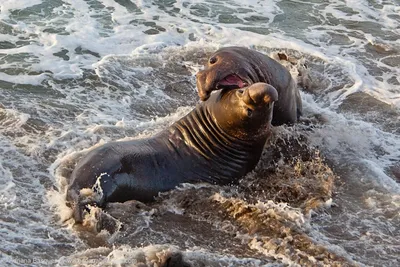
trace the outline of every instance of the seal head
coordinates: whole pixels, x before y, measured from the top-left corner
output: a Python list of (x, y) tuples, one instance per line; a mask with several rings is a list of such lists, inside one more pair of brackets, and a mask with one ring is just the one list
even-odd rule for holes
[(209, 104), (211, 111), (216, 121), (221, 128), (231, 136), (243, 140), (256, 139), (268, 129), (272, 118), (272, 113), (274, 102), (278, 100), (278, 93), (274, 87), (265, 83), (256, 83), (252, 85), (244, 88), (231, 90), (227, 89), (223, 89), (221, 93), (210, 99)]

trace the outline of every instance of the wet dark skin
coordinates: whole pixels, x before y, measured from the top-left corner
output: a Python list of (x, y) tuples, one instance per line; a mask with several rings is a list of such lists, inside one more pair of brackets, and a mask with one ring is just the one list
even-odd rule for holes
[[(76, 222), (82, 222), (83, 212), (88, 204), (104, 207), (107, 202), (121, 202), (129, 200), (152, 201), (158, 193), (170, 190), (182, 183), (207, 182), (215, 184), (228, 184), (236, 181), (254, 168), (260, 158), (265, 143), (270, 134), (270, 126), (274, 103), (279, 98), (276, 89), (264, 83), (257, 83), (248, 87), (229, 90), (221, 90), (211, 95), (208, 100), (199, 104), (188, 114), (163, 131), (150, 138), (108, 143), (92, 150), (79, 161), (73, 172), (67, 194), (67, 200), (74, 211), (73, 215)], [(103, 192), (101, 199), (93, 200), (81, 195), (80, 191), (84, 188), (93, 188), (100, 175), (100, 188), (94, 190)]]
[(292, 124), (297, 122), (302, 112), (302, 103), (299, 91), (289, 71), (281, 64), (260, 52), (242, 47), (225, 47), (215, 52), (209, 59), (205, 66), (204, 70), (200, 71), (196, 74), (198, 93), (201, 100), (207, 100), (211, 92), (220, 89), (235, 89), (253, 84), (259, 82), (270, 84), (277, 90), (280, 99), (275, 103), (272, 121), (272, 125), (276, 126), (284, 124)]

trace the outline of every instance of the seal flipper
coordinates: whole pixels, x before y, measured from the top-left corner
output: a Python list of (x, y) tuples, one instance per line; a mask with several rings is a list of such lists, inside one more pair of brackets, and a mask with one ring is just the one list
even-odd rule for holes
[(67, 205), (71, 207), (72, 209), (72, 217), (75, 221), (75, 223), (82, 223), (83, 219), (83, 210), (84, 206), (81, 205), (79, 199), (80, 193), (75, 191), (76, 190), (68, 189), (67, 194)]
[[(132, 178), (133, 174), (125, 172), (118, 172), (110, 174), (106, 173), (101, 174), (92, 188), (93, 195), (83, 196), (81, 193), (77, 194), (75, 192), (69, 197), (73, 199), (73, 217), (76, 223), (83, 223), (85, 209), (88, 212), (88, 205), (93, 205), (102, 208), (109, 202), (124, 202), (132, 199), (132, 195), (135, 195), (135, 199), (142, 201), (149, 201), (153, 200), (153, 197), (157, 195), (158, 191), (153, 192), (149, 192), (139, 183), (134, 183), (135, 179)], [(115, 168), (119, 171), (122, 168)]]
[(100, 207), (104, 207), (107, 201), (107, 197), (114, 189), (108, 185), (113, 185), (112, 181), (114, 174), (120, 172), (122, 167), (120, 160), (120, 154), (113, 147), (116, 143), (110, 143), (95, 149), (90, 152), (79, 162), (71, 175), (71, 182), (68, 189), (67, 196), (67, 201), (73, 210), (72, 216), (76, 223), (82, 223), (84, 216), (84, 212), (88, 210), (88, 205), (92, 205)]
[(89, 211), (88, 205), (91, 205), (100, 207), (104, 207), (106, 202), (104, 197), (101, 197), (99, 201), (93, 198), (87, 198), (87, 196), (84, 200), (83, 198), (80, 194), (76, 201), (73, 202), (73, 212), (72, 216), (75, 221), (75, 223), (82, 223), (84, 218), (84, 211)]
[(88, 203), (82, 203), (78, 202), (74, 205), (73, 210), (73, 218), (75, 221), (75, 223), (82, 223), (84, 215), (83, 217), (84, 210), (88, 209), (87, 208), (87, 204), (90, 204)]
[[(108, 192), (112, 190), (107, 186), (103, 186), (106, 184), (112, 184), (111, 179), (113, 178), (108, 174), (103, 172), (98, 178), (92, 188), (85, 188), (81, 189), (78, 193), (70, 189), (68, 192), (67, 198), (68, 198), (70, 203), (72, 203), (73, 209), (73, 213), (72, 215), (76, 223), (82, 223), (84, 216), (84, 210), (88, 211), (88, 205), (96, 206), (102, 208), (105, 206), (107, 199)], [(87, 190), (86, 192), (83, 190)]]
[(92, 204), (93, 202), (86, 199), (87, 200), (83, 200), (79, 191), (78, 193), (74, 190), (69, 189), (67, 193), (67, 200), (68, 198), (67, 204), (71, 209), (72, 207), (72, 218), (74, 219), (75, 223), (82, 223), (83, 221), (84, 216), (83, 214), (86, 209), (88, 204)]

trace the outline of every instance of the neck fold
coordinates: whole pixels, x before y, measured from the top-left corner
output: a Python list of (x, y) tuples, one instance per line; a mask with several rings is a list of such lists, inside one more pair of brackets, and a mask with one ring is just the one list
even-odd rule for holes
[(246, 141), (231, 136), (224, 132), (215, 121), (207, 108), (203, 105), (198, 105), (193, 111), (172, 126), (175, 129), (173, 134), (178, 134), (188, 147), (195, 150), (204, 160), (204, 168), (207, 168), (209, 171), (204, 172), (206, 177), (200, 179), (212, 182), (216, 182), (221, 183), (221, 179), (229, 182), (235, 179), (243, 176), (254, 168), (260, 158), (264, 143), (266, 138)]

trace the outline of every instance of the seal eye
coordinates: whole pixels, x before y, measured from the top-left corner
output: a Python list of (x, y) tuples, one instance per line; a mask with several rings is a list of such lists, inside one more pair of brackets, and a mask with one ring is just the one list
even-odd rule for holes
[(209, 59), (209, 63), (211, 64), (215, 64), (217, 62), (217, 58), (216, 57), (212, 57)]
[(253, 110), (249, 108), (247, 108), (247, 116), (250, 117), (252, 116), (253, 112)]

